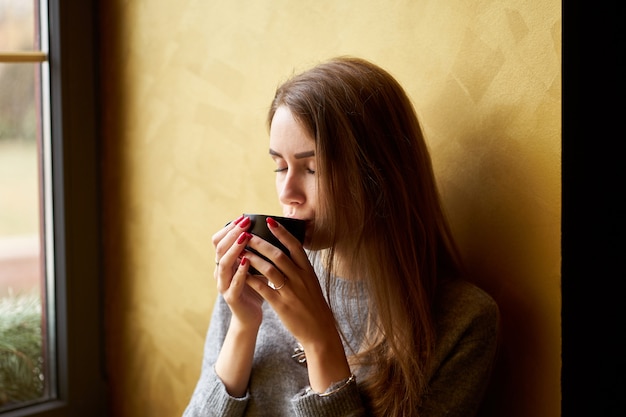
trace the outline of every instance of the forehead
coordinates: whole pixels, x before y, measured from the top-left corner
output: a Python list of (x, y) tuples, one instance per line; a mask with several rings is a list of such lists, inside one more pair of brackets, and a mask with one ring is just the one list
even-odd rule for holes
[(302, 126), (295, 118), (290, 110), (285, 106), (280, 106), (276, 111), (273, 117), (270, 132), (270, 149), (284, 156), (293, 155), (299, 153), (311, 151), (315, 149), (315, 142), (312, 136)]

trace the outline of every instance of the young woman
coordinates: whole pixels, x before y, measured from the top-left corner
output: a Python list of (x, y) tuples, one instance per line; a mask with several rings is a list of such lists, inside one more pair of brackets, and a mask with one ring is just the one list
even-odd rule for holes
[[(488, 382), (497, 347), (498, 309), (492, 298), (464, 279), (459, 256), (439, 199), (429, 155), (416, 114), (405, 92), (390, 73), (363, 59), (342, 57), (325, 62), (291, 79), (278, 88), (267, 118), (270, 131), (269, 154), (276, 164), (276, 188), (284, 216), (307, 220), (307, 231), (303, 246), (272, 218), (267, 221), (271, 232), (290, 250), (291, 258), (265, 241), (248, 233), (249, 218), (240, 217), (212, 236), (217, 258), (215, 273), (219, 294), (208, 332), (201, 375), (184, 416), (392, 416), (471, 416), (476, 413)], [(247, 245), (272, 260), (275, 266), (246, 249)], [(255, 267), (263, 276), (248, 274), (249, 267)]]

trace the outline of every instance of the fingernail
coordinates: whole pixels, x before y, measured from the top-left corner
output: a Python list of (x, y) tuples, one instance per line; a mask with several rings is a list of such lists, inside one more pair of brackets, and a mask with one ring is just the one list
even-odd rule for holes
[(243, 266), (246, 264), (247, 260), (247, 258), (243, 257), (241, 260), (240, 265)]
[(250, 222), (250, 218), (248, 217), (246, 217), (240, 221), (239, 226), (239, 227), (243, 228), (247, 227)]
[(250, 233), (244, 232), (243, 232), (238, 239), (237, 243), (240, 244), (241, 244), (245, 241), (249, 239), (252, 235)]
[(274, 227), (278, 227), (278, 223), (272, 218), (271, 217), (267, 217), (266, 219), (266, 223), (267, 223), (269, 227), (274, 228)]
[(239, 224), (243, 219), (244, 217), (244, 215), (241, 216), (236, 220), (234, 222), (235, 225)]

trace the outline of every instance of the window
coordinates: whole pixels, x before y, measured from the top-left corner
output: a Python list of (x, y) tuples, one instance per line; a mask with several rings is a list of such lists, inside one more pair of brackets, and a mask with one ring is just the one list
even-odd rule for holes
[[(19, 272), (11, 285), (4, 285), (5, 297), (14, 300), (17, 292), (35, 294), (22, 305), (41, 317), (40, 325), (33, 332), (34, 343), (40, 343), (39, 356), (29, 362), (32, 379), (32, 393), (2, 402), (3, 396), (8, 397), (7, 389), (0, 389), (0, 416), (105, 416), (101, 299), (101, 277), (97, 122), (96, 33), (96, 0), (65, 2), (58, 0), (0, 0), (0, 82), (6, 76), (10, 83), (0, 85), (0, 157), (22, 158), (23, 166), (0, 160), (0, 210), (12, 208), (17, 203), (23, 204), (13, 211), (26, 215), (21, 223), (14, 219), (0, 226), (0, 264), (0, 274), (9, 275), (9, 264), (21, 259), (31, 272), (30, 282), (26, 271)], [(7, 46), (9, 25), (19, 39), (18, 43)], [(16, 188), (26, 192), (23, 201), (8, 192)], [(6, 308), (12, 314), (19, 310), (15, 302)], [(16, 291), (17, 285), (27, 284), (27, 290)], [(17, 387), (17, 379), (13, 378), (6, 385)], [(9, 17), (20, 22), (7, 24)], [(0, 280), (0, 299), (4, 286)]]
[(40, 20), (34, 3), (0, 0), (0, 49), (11, 51), (3, 54), (0, 66), (0, 197), (0, 412), (49, 399), (55, 391), (54, 362), (50, 357), (54, 344), (54, 334), (46, 323), (54, 321), (54, 310), (46, 308), (54, 302), (54, 295), (46, 293), (46, 277), (53, 279), (53, 274), (46, 274), (42, 248), (54, 248), (43, 240), (52, 233), (43, 229), (51, 223), (41, 221), (51, 209), (43, 196), (50, 187), (43, 185), (49, 176), (49, 158), (43, 156), (49, 149), (49, 124), (48, 79), (48, 67), (46, 62), (47, 38), (39, 36), (48, 21)]

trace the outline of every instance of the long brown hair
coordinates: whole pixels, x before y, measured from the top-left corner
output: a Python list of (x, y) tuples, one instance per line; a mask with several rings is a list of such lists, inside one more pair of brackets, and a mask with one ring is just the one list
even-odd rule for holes
[(371, 370), (359, 383), (366, 395), (375, 416), (406, 416), (417, 415), (421, 398), (427, 386), (425, 371), (429, 365), (435, 341), (432, 306), (439, 278), (456, 276), (460, 271), (459, 256), (441, 206), (428, 150), (414, 109), (404, 90), (388, 72), (365, 60), (349, 57), (339, 57), (323, 63), (288, 80), (278, 88), (268, 115), (269, 125), (278, 106), (287, 106), (295, 117), (316, 141), (318, 184), (320, 196), (316, 224), (322, 225), (334, 244), (328, 249), (327, 271), (330, 279), (336, 250), (341, 250), (343, 263), (347, 252), (351, 254), (348, 267), (368, 290), (367, 340), (350, 361)]

